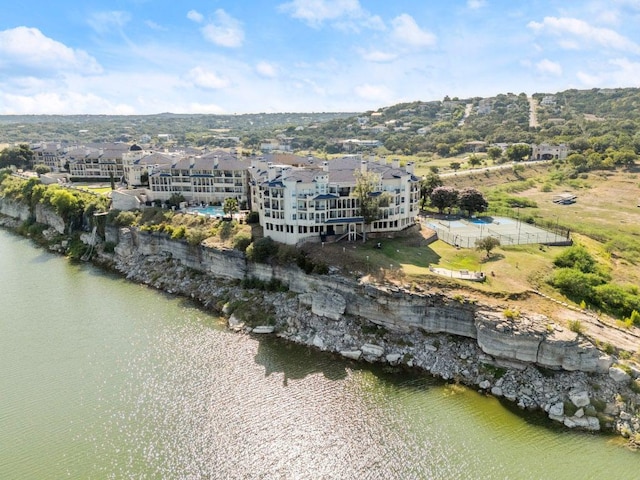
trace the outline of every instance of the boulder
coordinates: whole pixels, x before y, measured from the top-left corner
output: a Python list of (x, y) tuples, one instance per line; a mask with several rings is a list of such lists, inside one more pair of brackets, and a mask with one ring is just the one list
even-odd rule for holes
[(491, 394), (497, 397), (501, 397), (503, 394), (502, 388), (495, 386), (492, 388), (491, 389)]
[(252, 329), (252, 333), (261, 334), (269, 334), (274, 332), (275, 328), (274, 326), (262, 325), (264, 326), (256, 326), (256, 327)]
[(393, 365), (397, 365), (402, 358), (403, 356), (402, 354), (394, 353), (386, 355), (386, 360), (389, 364)]
[(347, 358), (354, 360), (359, 360), (362, 354), (362, 350), (358, 350), (350, 351), (344, 350), (339, 352), (341, 355)]
[(368, 343), (363, 345), (362, 344), (361, 350), (363, 354), (368, 356), (375, 357), (377, 358), (382, 356), (384, 353), (384, 348), (380, 346)]
[(317, 334), (313, 337), (312, 341), (312, 345), (320, 349), (322, 349), (325, 347), (325, 343), (323, 339), (318, 335)]
[(564, 405), (561, 401), (550, 406), (548, 413), (549, 418), (553, 420), (559, 421), (563, 421), (564, 417)]
[(585, 391), (573, 391), (573, 390), (569, 392), (569, 398), (572, 403), (578, 408), (585, 407), (590, 404), (590, 399), (588, 393)]
[(491, 382), (488, 380), (484, 380), (480, 382), (478, 386), (482, 389), (485, 390), (489, 389), (491, 386)]
[(618, 367), (610, 367), (609, 370), (609, 376), (616, 382), (622, 383), (623, 382), (629, 382), (630, 380), (630, 375), (620, 368)]

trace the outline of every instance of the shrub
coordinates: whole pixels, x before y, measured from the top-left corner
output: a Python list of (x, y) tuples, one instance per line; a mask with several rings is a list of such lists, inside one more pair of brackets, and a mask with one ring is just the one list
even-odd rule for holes
[(171, 235), (171, 239), (181, 239), (185, 237), (186, 233), (186, 228), (185, 226), (181, 226), (177, 228), (176, 228)]
[(599, 276), (592, 273), (584, 273), (579, 270), (568, 268), (561, 268), (553, 272), (552, 276), (548, 279), (548, 283), (558, 289), (566, 296), (576, 299), (591, 299), (594, 287), (600, 285), (605, 281)]
[(247, 248), (246, 253), (249, 260), (260, 263), (267, 263), (268, 260), (276, 255), (278, 251), (278, 245), (269, 237), (265, 237), (254, 242)]
[(247, 224), (255, 224), (259, 223), (259, 213), (254, 211), (252, 211), (247, 215), (246, 220)]
[(198, 245), (209, 236), (207, 232), (203, 229), (199, 228), (194, 228), (187, 230), (185, 236), (188, 243), (193, 246)]
[(103, 247), (103, 251), (106, 253), (112, 253), (115, 251), (116, 243), (112, 241), (108, 241), (104, 243)]
[(130, 226), (135, 224), (138, 218), (134, 212), (130, 211), (122, 211), (117, 214), (117, 216), (113, 219), (113, 223), (117, 226), (121, 227), (125, 227)]
[(554, 265), (561, 268), (571, 268), (579, 270), (584, 273), (594, 273), (596, 270), (596, 263), (594, 259), (584, 247), (580, 245), (575, 245), (566, 249), (557, 256), (554, 260)]
[(245, 252), (247, 248), (251, 243), (251, 235), (246, 232), (239, 232), (233, 237), (232, 244), (233, 248), (240, 251)]
[(513, 320), (518, 319), (520, 316), (520, 312), (516, 310), (506, 309), (503, 312), (504, 317), (508, 319)]
[(568, 322), (568, 326), (569, 330), (578, 334), (580, 334), (584, 333), (584, 327), (581, 321), (579, 320), (569, 320)]

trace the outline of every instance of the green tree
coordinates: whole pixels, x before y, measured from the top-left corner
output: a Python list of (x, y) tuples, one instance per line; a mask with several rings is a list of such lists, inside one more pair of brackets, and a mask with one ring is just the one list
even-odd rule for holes
[(34, 154), (27, 144), (20, 144), (19, 146), (6, 148), (0, 152), (0, 168), (12, 166), (19, 168), (26, 168), (33, 162)]
[(182, 202), (185, 202), (185, 196), (179, 193), (173, 193), (166, 202), (167, 206), (171, 208), (171, 207), (175, 207), (178, 208)]
[(442, 186), (434, 189), (430, 196), (431, 204), (438, 209), (439, 213), (443, 213), (444, 209), (450, 209), (457, 205), (459, 192), (454, 187), (446, 186)]
[(354, 173), (356, 184), (354, 190), (354, 194), (358, 201), (359, 213), (363, 218), (364, 223), (363, 230), (363, 241), (366, 241), (366, 231), (369, 225), (380, 217), (380, 205), (381, 195), (379, 195), (378, 185), (380, 181), (380, 176), (375, 172), (356, 170)]
[(488, 158), (495, 162), (497, 161), (502, 157), (502, 153), (503, 153), (501, 148), (496, 146), (492, 146), (487, 149), (487, 154)]
[(455, 171), (459, 170), (461, 166), (461, 163), (459, 162), (451, 162), (449, 167)]
[(429, 199), (431, 194), (435, 188), (443, 186), (443, 182), (439, 175), (433, 172), (429, 172), (421, 181), (420, 186), (421, 204), (423, 209)]
[(517, 143), (509, 146), (506, 150), (505, 154), (508, 160), (515, 162), (521, 161), (527, 159), (531, 156), (531, 147), (527, 144), (521, 143)]
[(476, 249), (480, 251), (485, 251), (487, 258), (490, 258), (492, 250), (500, 245), (499, 239), (491, 236), (480, 238), (475, 240)]
[(34, 170), (38, 175), (42, 175), (51, 172), (51, 169), (47, 166), (43, 164), (39, 164), (34, 166)]
[(476, 189), (471, 187), (468, 187), (459, 192), (458, 199), (458, 206), (467, 212), (468, 216), (472, 216), (475, 212), (482, 212), (486, 211), (488, 207), (488, 203), (482, 193)]
[(474, 154), (473, 154), (468, 157), (468, 161), (469, 165), (473, 166), (477, 166), (481, 164), (481, 158), (478, 156)]
[(240, 210), (239, 209), (239, 208), (237, 199), (231, 197), (227, 197), (229, 198), (226, 198), (223, 204), (223, 210), (224, 214), (229, 216), (230, 217), (231, 217)]

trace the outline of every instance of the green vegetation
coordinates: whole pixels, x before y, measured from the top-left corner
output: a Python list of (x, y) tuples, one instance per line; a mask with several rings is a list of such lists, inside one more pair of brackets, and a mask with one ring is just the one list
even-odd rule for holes
[(584, 333), (584, 327), (581, 321), (579, 320), (569, 320), (568, 322), (568, 326), (569, 330), (578, 334), (580, 334)]
[(499, 239), (491, 236), (480, 238), (475, 241), (476, 249), (482, 251), (486, 251), (486, 258), (490, 258), (492, 250), (500, 245)]

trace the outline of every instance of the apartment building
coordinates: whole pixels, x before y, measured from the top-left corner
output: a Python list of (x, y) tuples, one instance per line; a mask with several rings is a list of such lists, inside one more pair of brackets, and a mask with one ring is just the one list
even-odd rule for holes
[[(413, 173), (413, 163), (401, 168), (398, 159), (388, 163), (384, 158), (376, 160), (371, 157), (365, 159), (358, 154), (328, 161), (307, 161), (307, 165), (296, 167), (291, 165), (274, 163), (264, 158), (254, 159), (250, 168), (252, 209), (258, 212), (264, 235), (284, 244), (296, 244), (307, 241), (339, 240), (345, 238), (352, 240), (362, 237), (363, 232), (374, 233), (397, 232), (414, 225), (418, 213), (419, 191), (419, 180)], [(375, 178), (374, 196), (385, 194), (388, 201), (380, 210), (380, 218), (367, 225), (360, 213), (360, 202), (355, 193), (357, 171), (364, 173), (371, 172)]]

